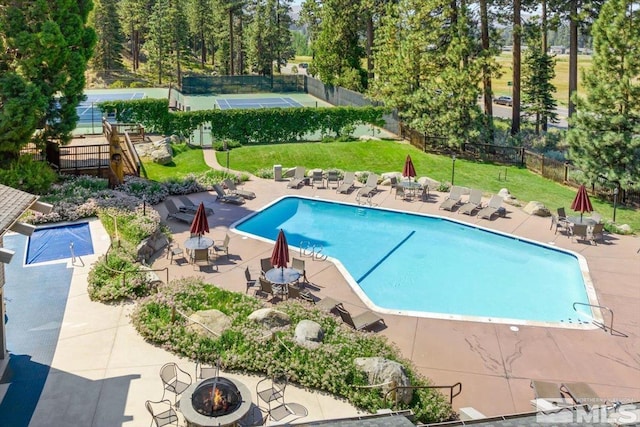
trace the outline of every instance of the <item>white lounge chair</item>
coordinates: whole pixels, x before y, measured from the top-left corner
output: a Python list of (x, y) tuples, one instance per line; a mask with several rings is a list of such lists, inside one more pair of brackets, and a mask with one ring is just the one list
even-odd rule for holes
[(493, 195), (488, 204), (485, 208), (481, 209), (478, 213), (478, 217), (490, 220), (494, 214), (498, 213), (499, 209), (503, 208), (502, 207), (502, 203), (503, 199), (500, 195)]
[(441, 203), (439, 208), (451, 211), (459, 204), (461, 203), (462, 191), (462, 187), (456, 186), (452, 186), (450, 190), (449, 194), (445, 200)]
[(482, 198), (482, 191), (478, 189), (471, 189), (471, 191), (468, 200), (463, 204), (462, 204), (458, 210), (458, 213), (461, 213), (469, 215), (473, 215), (474, 211), (481, 208)]
[(295, 170), (294, 176), (287, 186), (289, 188), (299, 188), (302, 183), (303, 185), (306, 180), (305, 172), (305, 168), (303, 167), (298, 166)]
[(364, 186), (359, 189), (357, 193), (357, 198), (364, 197), (371, 197), (377, 190), (378, 177), (375, 173), (370, 173)]
[(353, 172), (345, 172), (344, 177), (342, 181), (336, 190), (339, 193), (347, 193), (354, 187), (355, 179), (355, 173)]
[(246, 199), (252, 199), (256, 198), (256, 194), (253, 192), (245, 190), (238, 189), (232, 179), (225, 179), (224, 182), (231, 195), (236, 195)]

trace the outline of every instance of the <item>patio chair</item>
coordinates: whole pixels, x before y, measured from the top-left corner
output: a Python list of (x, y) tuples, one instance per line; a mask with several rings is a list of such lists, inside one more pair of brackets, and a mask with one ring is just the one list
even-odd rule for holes
[(491, 220), (494, 214), (498, 213), (502, 207), (502, 203), (503, 199), (500, 195), (493, 195), (486, 207), (485, 207), (479, 211), (477, 216), (480, 218)]
[(608, 401), (602, 398), (593, 390), (589, 384), (582, 382), (574, 382), (570, 383), (562, 383), (560, 387), (560, 391), (570, 397), (577, 405), (586, 405), (590, 410), (592, 406), (606, 405)]
[[(173, 242), (171, 242), (167, 247), (167, 253), (166, 257), (170, 259), (170, 264), (174, 262), (174, 259), (178, 259), (180, 258), (184, 259), (185, 262), (187, 262), (184, 251), (177, 243)], [(177, 265), (177, 260), (176, 263)]]
[(229, 257), (229, 252), (228, 254), (230, 239), (230, 237), (227, 233), (221, 245), (214, 245), (212, 248), (216, 254), (219, 252), (224, 252), (227, 258)]
[(370, 173), (367, 178), (365, 185), (358, 190), (357, 195), (357, 199), (361, 197), (371, 197), (377, 190), (378, 177), (375, 173)]
[(255, 293), (255, 295), (268, 299), (271, 297), (270, 302), (273, 302), (277, 299), (284, 300), (288, 293), (286, 287), (283, 285), (274, 286), (271, 282), (266, 279), (261, 277), (258, 278), (259, 288)]
[(323, 171), (314, 170), (312, 173), (311, 180), (311, 185), (313, 188), (315, 184), (318, 183), (323, 187), (324, 183)]
[(246, 289), (246, 293), (248, 293), (248, 290), (253, 287), (257, 286), (257, 279), (253, 279), (251, 275), (250, 271), (248, 267), (245, 268)]
[(589, 241), (588, 230), (588, 226), (585, 224), (573, 224), (570, 228), (570, 236), (572, 241), (581, 240), (585, 241)]
[(368, 310), (353, 317), (351, 315), (344, 307), (340, 302), (335, 307), (343, 321), (345, 323), (357, 330), (363, 330), (368, 329), (378, 324), (385, 325), (384, 319), (379, 316), (371, 311)]
[(162, 367), (160, 371), (160, 377), (163, 383), (164, 388), (161, 400), (164, 400), (166, 392), (174, 393), (174, 404), (176, 404), (178, 396), (182, 394), (192, 383), (192, 378), (187, 372), (179, 368), (177, 364), (173, 362), (169, 362)]
[(306, 276), (305, 261), (301, 259), (293, 257), (291, 267), (300, 273), (300, 278), (299, 276), (298, 282), (302, 281), (304, 283), (309, 283), (309, 282)]
[(567, 218), (566, 212), (564, 207), (558, 207), (557, 210), (558, 218), (562, 220), (566, 220)]
[[(209, 249), (195, 249), (191, 252), (192, 260), (192, 264), (199, 269), (203, 266), (208, 267), (214, 265), (211, 260), (209, 256)], [(217, 265), (216, 268), (217, 271)]]
[(482, 191), (478, 189), (471, 189), (470, 194), (468, 200), (459, 207), (458, 212), (472, 216), (476, 210), (481, 208), (482, 198)]
[(245, 200), (242, 197), (235, 195), (225, 193), (224, 189), (218, 184), (216, 184), (213, 186), (218, 198), (221, 202), (234, 204), (239, 205), (244, 204)]
[(345, 172), (344, 177), (341, 183), (336, 190), (337, 192), (342, 194), (347, 193), (354, 187), (355, 181), (355, 173), (353, 172)]
[(151, 426), (155, 425), (156, 427), (160, 427), (174, 424), (178, 427), (178, 417), (176, 412), (173, 408), (170, 401), (165, 399), (160, 401), (154, 401), (148, 400), (144, 403), (146, 408), (152, 417)]
[(336, 190), (339, 186), (339, 172), (335, 170), (331, 170), (327, 172), (326, 188), (330, 188), (331, 183), (335, 183)]
[[(270, 418), (272, 409), (285, 404), (285, 393), (288, 383), (288, 376), (284, 374), (279, 374), (271, 377), (264, 378), (259, 381), (256, 386), (257, 404), (258, 408), (266, 410), (268, 418), (269, 416)], [(262, 406), (264, 403), (266, 407)]]
[[(180, 195), (176, 197), (181, 201), (182, 205), (179, 209), (181, 211), (195, 214), (199, 206), (199, 204), (192, 203), (194, 202), (186, 196), (184, 195)], [(208, 216), (213, 215), (214, 213), (213, 209), (205, 206), (205, 214)]]
[(293, 177), (289, 182), (287, 185), (287, 188), (298, 188), (305, 183), (306, 179), (305, 172), (305, 168), (303, 167), (297, 166)]
[(195, 379), (200, 380), (214, 377), (219, 375), (219, 367), (215, 366), (202, 364), (200, 361), (196, 361), (195, 370)]
[(567, 234), (568, 237), (569, 235), (570, 223), (566, 220), (560, 219), (558, 215), (552, 214), (551, 219), (551, 225), (550, 229), (555, 229), (554, 233), (556, 234), (560, 230), (561, 233)]
[(406, 200), (409, 198), (406, 192), (404, 187), (400, 185), (396, 184), (395, 187), (395, 198), (401, 197), (401, 199)]
[(287, 299), (302, 299), (306, 301), (312, 300), (313, 298), (308, 290), (304, 290), (297, 286), (293, 284), (289, 284), (287, 287)]
[(398, 180), (396, 176), (392, 176), (391, 178), (390, 176), (390, 185), (392, 189), (396, 189), (397, 188)]
[(253, 192), (245, 190), (239, 189), (238, 189), (232, 179), (226, 179), (223, 181), (229, 191), (229, 194), (239, 196), (245, 199), (252, 199), (256, 198), (256, 194)]
[(599, 240), (604, 243), (604, 224), (599, 222), (589, 229), (588, 230), (588, 234), (589, 240), (597, 244), (598, 239)]
[(438, 208), (446, 210), (451, 211), (457, 206), (461, 203), (462, 191), (462, 187), (456, 186), (452, 186), (448, 195)]
[(271, 270), (273, 267), (271, 263), (271, 259), (269, 258), (261, 258), (260, 261), (261, 270), (261, 274), (264, 276), (265, 275), (267, 271)]

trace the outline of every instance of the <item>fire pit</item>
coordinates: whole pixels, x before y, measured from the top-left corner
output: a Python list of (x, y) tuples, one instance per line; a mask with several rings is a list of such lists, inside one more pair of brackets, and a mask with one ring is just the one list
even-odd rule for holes
[(185, 390), (180, 401), (180, 409), (184, 416), (188, 426), (193, 427), (222, 426), (232, 426), (237, 424), (248, 412), (251, 406), (251, 393), (244, 384), (225, 377), (216, 376), (194, 383)]

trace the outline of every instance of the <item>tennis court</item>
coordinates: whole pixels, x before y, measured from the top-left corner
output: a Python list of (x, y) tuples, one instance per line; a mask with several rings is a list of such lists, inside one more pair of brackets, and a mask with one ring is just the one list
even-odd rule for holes
[(224, 110), (229, 109), (246, 109), (269, 108), (279, 108), (302, 107), (304, 106), (302, 104), (289, 97), (269, 97), (265, 98), (250, 98), (246, 99), (230, 98), (217, 98), (216, 101), (220, 109)]
[(126, 92), (115, 92), (117, 93), (90, 94), (86, 94), (87, 99), (79, 104), (76, 108), (80, 123), (86, 123), (91, 122), (96, 119), (96, 115), (101, 120), (102, 112), (96, 105), (97, 103), (107, 101), (128, 100), (141, 99), (145, 97), (145, 93), (139, 92), (128, 93)]

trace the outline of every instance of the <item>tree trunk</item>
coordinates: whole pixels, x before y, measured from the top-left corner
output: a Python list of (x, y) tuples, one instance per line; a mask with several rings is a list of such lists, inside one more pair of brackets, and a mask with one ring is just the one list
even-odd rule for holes
[[(546, 0), (542, 0), (541, 9), (541, 30), (542, 34), (541, 41), (541, 46), (542, 52), (544, 55), (548, 51), (547, 22), (547, 5)], [(540, 133), (539, 132), (539, 127), (541, 124), (542, 131), (546, 132), (548, 129), (548, 119), (546, 115), (542, 117), (537, 112), (536, 119), (536, 134)]]
[(231, 8), (229, 11), (229, 39), (230, 37), (229, 44), (229, 61), (230, 59), (229, 69), (230, 75), (234, 75), (234, 43), (233, 20), (233, 11)]
[[(485, 125), (489, 133), (489, 142), (492, 143), (494, 138), (493, 119), (492, 87), (491, 72), (489, 67), (486, 63), (483, 66), (483, 93), (485, 117)], [(482, 47), (483, 51), (487, 53), (490, 47), (487, 0), (480, 0), (481, 37)]]
[(569, 85), (568, 89), (569, 93), (568, 116), (571, 117), (575, 111), (575, 105), (572, 99), (573, 94), (577, 91), (577, 77), (578, 41), (578, 0), (571, 0), (570, 5), (570, 42), (569, 65)]
[(521, 26), (521, 0), (514, 0), (513, 27), (513, 65), (512, 98), (512, 118), (511, 135), (517, 135), (520, 131), (520, 88), (521, 66), (521, 35), (522, 31)]
[(201, 65), (203, 69), (204, 69), (206, 62), (206, 58), (207, 54), (205, 37), (204, 32), (205, 31), (201, 30), (201, 36), (200, 34), (201, 44)]
[(367, 65), (368, 77), (369, 81), (373, 81), (374, 77), (374, 63), (373, 54), (374, 32), (374, 26), (373, 22), (372, 13), (368, 13), (366, 24), (366, 45)]

